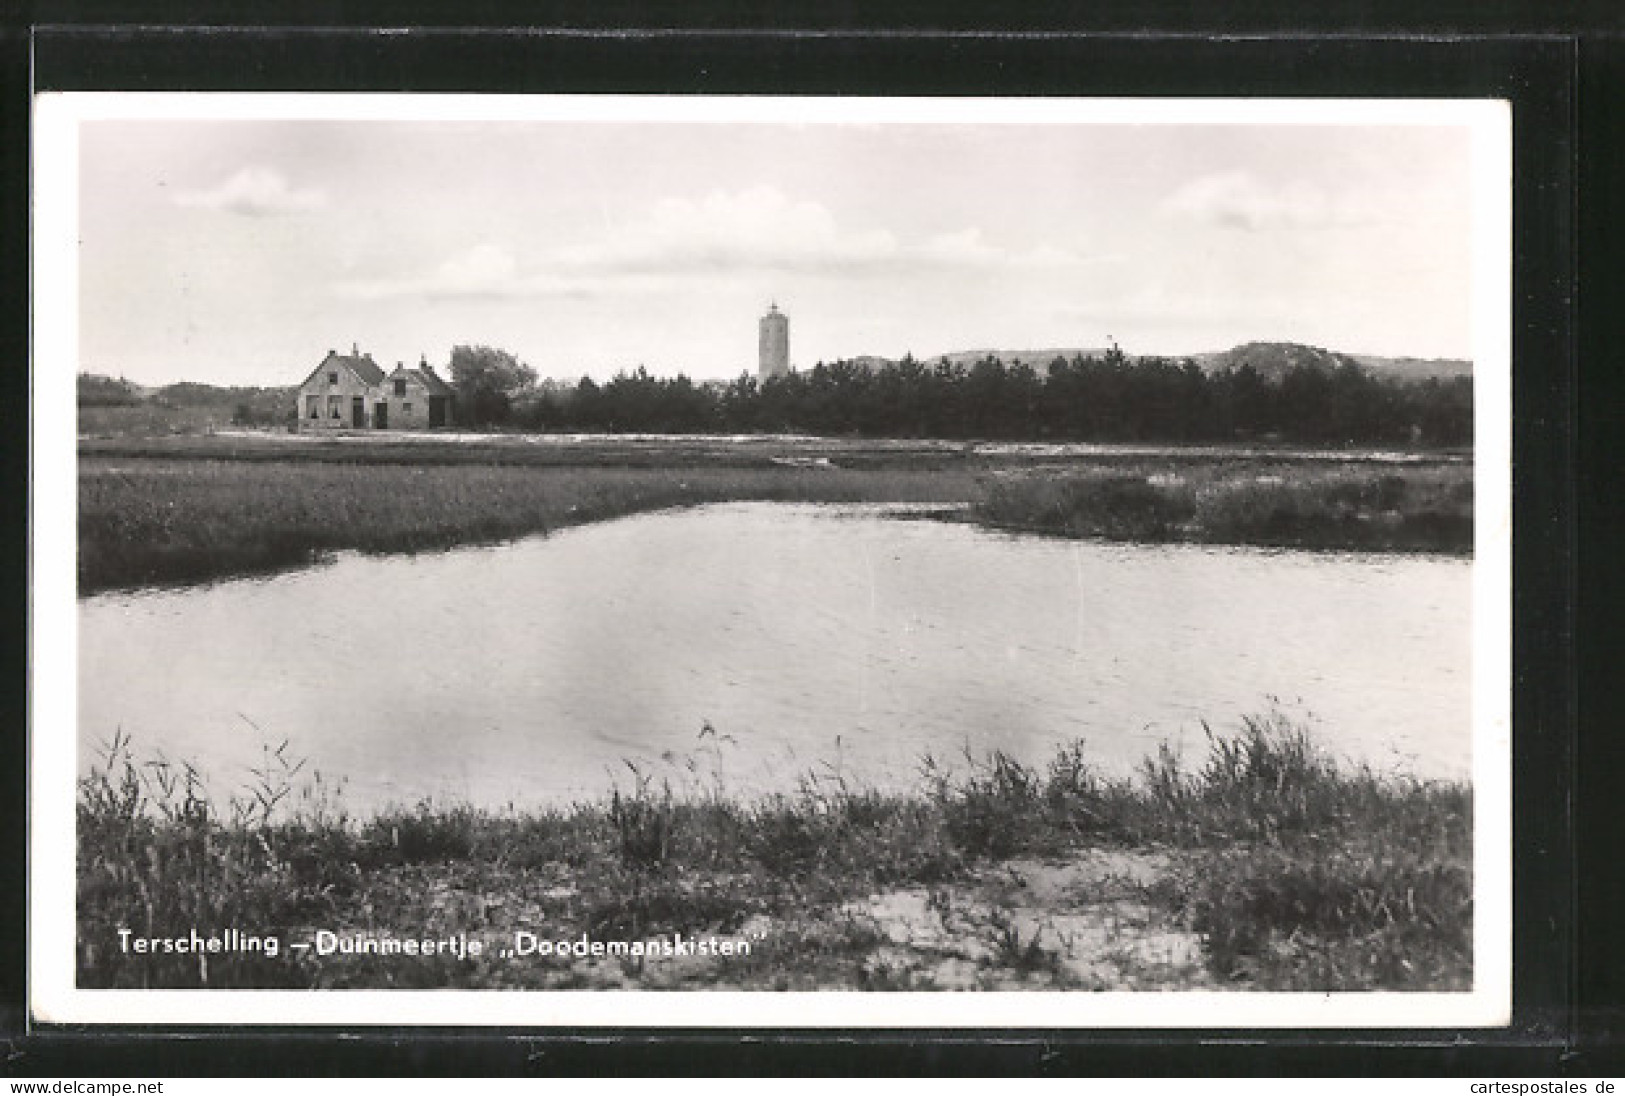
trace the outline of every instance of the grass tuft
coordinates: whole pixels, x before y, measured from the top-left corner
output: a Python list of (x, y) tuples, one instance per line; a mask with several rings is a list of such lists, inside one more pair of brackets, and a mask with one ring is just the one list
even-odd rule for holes
[(619, 838), (619, 850), (622, 861), (630, 867), (644, 870), (659, 867), (667, 861), (675, 825), (672, 793), (669, 784), (663, 783), (659, 795), (653, 793), (650, 778), (628, 762), (636, 780), (635, 788), (625, 796), (618, 788), (613, 791), (609, 809), (609, 819)]
[(1463, 850), (1447, 857), (1414, 848), (1382, 848), (1364, 840), (1351, 847), (1310, 850), (1264, 849), (1225, 855), (1214, 874), (1199, 888), (1194, 902), (1193, 927), (1204, 935), (1211, 968), (1219, 975), (1261, 983), (1275, 989), (1360, 990), (1423, 982), (1443, 991), (1471, 988), (1472, 879)]

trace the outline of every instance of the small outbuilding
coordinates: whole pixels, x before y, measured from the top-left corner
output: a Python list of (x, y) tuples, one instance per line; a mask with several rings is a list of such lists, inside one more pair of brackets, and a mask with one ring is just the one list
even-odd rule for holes
[(400, 364), (388, 376), (369, 354), (362, 354), (355, 343), (349, 356), (332, 350), (298, 388), (298, 416), (301, 430), (366, 430), (439, 428), (451, 424), (455, 392), (424, 359), (412, 369)]
[(375, 429), (393, 428), (402, 429), (443, 427), (449, 424), (454, 391), (424, 359), (417, 367), (408, 368), (399, 364), (385, 381), (386, 394), (375, 407)]

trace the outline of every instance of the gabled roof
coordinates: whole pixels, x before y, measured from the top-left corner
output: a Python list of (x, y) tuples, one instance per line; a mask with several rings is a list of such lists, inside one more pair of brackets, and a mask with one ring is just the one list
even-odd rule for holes
[(420, 382), (431, 395), (454, 396), (456, 391), (434, 371), (433, 367), (424, 362), (418, 366), (409, 368), (399, 365), (389, 376), (389, 380), (412, 378)]
[(424, 382), (430, 393), (436, 395), (452, 396), (456, 393), (452, 386), (438, 376), (433, 367), (426, 364), (422, 364), (413, 370)]
[(385, 374), (372, 358), (370, 354), (363, 355), (355, 354), (348, 356), (331, 354), (327, 363), (347, 366), (369, 385), (381, 384), (385, 378)]
[(301, 389), (320, 373), (339, 367), (346, 367), (367, 385), (380, 385), (385, 379), (385, 374), (369, 354), (354, 353), (350, 355), (342, 355), (330, 350), (327, 356), (306, 378), (300, 385)]

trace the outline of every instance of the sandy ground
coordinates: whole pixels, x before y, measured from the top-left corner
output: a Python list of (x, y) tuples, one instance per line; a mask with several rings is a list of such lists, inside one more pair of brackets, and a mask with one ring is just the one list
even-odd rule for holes
[[(984, 868), (959, 881), (882, 891), (835, 907), (776, 917), (756, 916), (726, 934), (695, 926), (690, 937), (752, 942), (750, 959), (698, 955), (650, 960), (609, 957), (569, 959), (493, 955), (475, 964), (451, 964), (451, 983), (472, 988), (970, 991), (1181, 991), (1225, 988), (1204, 968), (1201, 942), (1155, 894), (1181, 866), (1164, 852), (1093, 849), (1055, 860), (1015, 859)], [(567, 877), (534, 878), (496, 895), (441, 869), (407, 869), (385, 886), (409, 891), (442, 927), (462, 926), (499, 945), (519, 928), (560, 924), (550, 916), (580, 899)], [(376, 986), (389, 965), (365, 960), (332, 959), (330, 986)], [(354, 924), (339, 931), (366, 931)]]
[(1201, 941), (1148, 898), (1148, 892), (1166, 879), (1173, 865), (1160, 853), (1090, 850), (1064, 861), (1012, 860), (962, 883), (935, 888), (913, 888), (874, 895), (852, 911), (872, 920), (887, 941), (865, 961), (870, 971), (883, 967), (889, 979), (920, 989), (1037, 989), (1128, 990), (1213, 988), (1202, 962)]

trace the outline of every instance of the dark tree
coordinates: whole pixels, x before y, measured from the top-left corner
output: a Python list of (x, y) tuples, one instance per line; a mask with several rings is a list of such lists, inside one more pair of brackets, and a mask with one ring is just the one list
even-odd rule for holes
[(514, 401), (529, 392), (538, 380), (535, 371), (504, 350), (490, 347), (460, 345), (453, 348), (450, 361), (451, 380), (456, 390), (460, 416), (466, 424), (476, 426), (506, 424), (511, 420)]
[[(627, 432), (798, 432), (836, 436), (1078, 440), (1096, 442), (1181, 443), (1248, 440), (1338, 445), (1411, 444), (1462, 446), (1472, 441), (1472, 378), (1415, 383), (1380, 378), (1352, 361), (1298, 363), (1271, 378), (1245, 362), (1210, 375), (1190, 359), (1131, 358), (1115, 347), (1103, 355), (1053, 359), (1042, 373), (1023, 362), (1006, 363), (991, 354), (967, 367), (944, 358), (927, 364), (908, 356), (897, 362), (821, 361), (813, 369), (757, 382), (748, 372), (729, 382), (695, 383), (685, 376), (663, 379), (640, 367), (600, 385), (585, 377), (571, 389), (554, 383), (533, 388), (531, 372), (500, 353), (460, 347), (453, 366), (457, 380), (492, 384), (483, 422), (501, 422), (514, 392), (521, 393), (511, 420), (531, 429)], [(464, 376), (456, 371), (460, 353), (475, 359), (481, 353), (501, 356)]]

